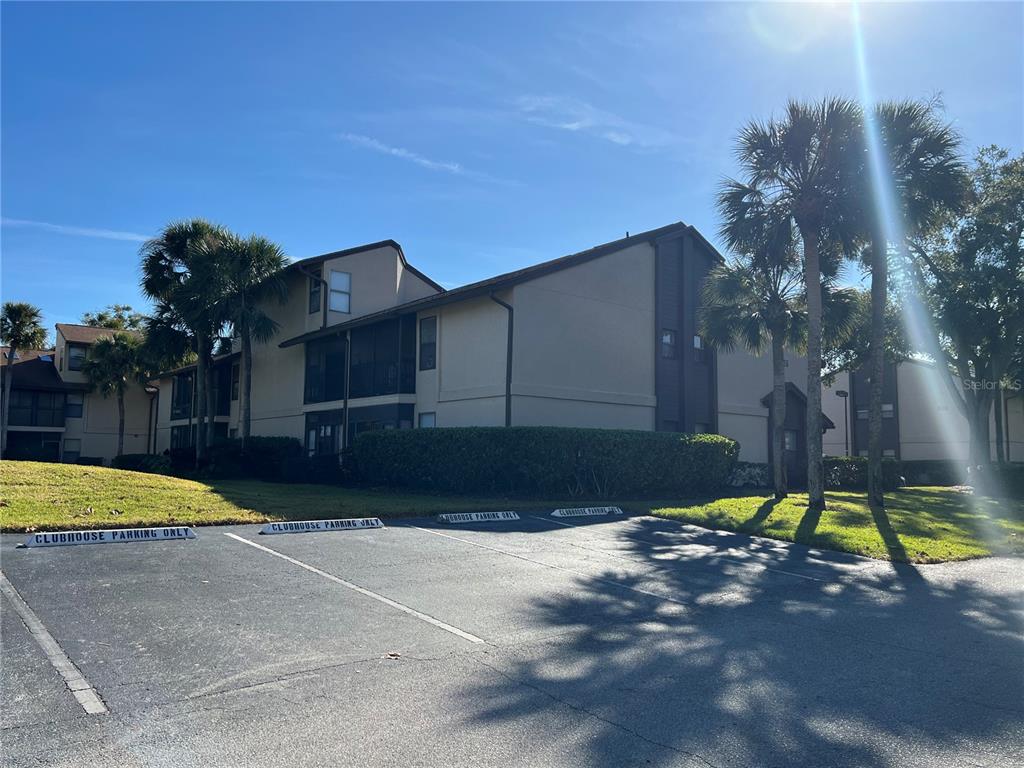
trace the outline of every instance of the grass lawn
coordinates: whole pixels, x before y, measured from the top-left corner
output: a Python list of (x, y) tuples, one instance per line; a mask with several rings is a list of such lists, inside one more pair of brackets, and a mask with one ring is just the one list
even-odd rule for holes
[(886, 511), (876, 515), (867, 507), (865, 494), (854, 492), (827, 492), (827, 510), (819, 516), (807, 513), (807, 494), (791, 494), (787, 499), (775, 504), (771, 496), (753, 495), (694, 502), (684, 505), (653, 509), (652, 514), (709, 528), (736, 531), (895, 561), (923, 563), (965, 559), (993, 554), (1024, 554), (1024, 500), (976, 497), (941, 487), (912, 487), (887, 494)]
[[(587, 505), (587, 501), (555, 501), (441, 496), (356, 489), (310, 484), (281, 484), (249, 480), (199, 481), (99, 467), (3, 460), (0, 464), (0, 530), (7, 532), (151, 526), (170, 524), (203, 525), (353, 517), (411, 517), (445, 512), (538, 509)], [(631, 511), (649, 511), (650, 502), (623, 506)]]
[[(325, 485), (281, 484), (251, 480), (199, 481), (98, 467), (3, 460), (0, 464), (0, 530), (7, 532), (149, 526), (172, 524), (205, 525), (369, 516), (408, 517), (448, 512), (503, 510), (548, 510), (561, 506), (583, 506), (610, 502), (457, 497), (345, 488)], [(933, 562), (1007, 553), (1024, 554), (1024, 500), (977, 498), (939, 487), (906, 488), (889, 495), (886, 514), (873, 517), (862, 493), (828, 492), (828, 508), (820, 517), (806, 514), (806, 494), (794, 494), (777, 505), (765, 495), (727, 496), (711, 500), (636, 501), (620, 500), (613, 502), (627, 511), (653, 514), (710, 528), (732, 530), (879, 558), (915, 562)]]

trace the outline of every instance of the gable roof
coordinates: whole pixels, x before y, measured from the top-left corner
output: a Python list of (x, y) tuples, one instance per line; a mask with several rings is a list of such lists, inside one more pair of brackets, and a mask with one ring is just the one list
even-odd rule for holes
[[(63, 381), (57, 371), (53, 361), (54, 350), (27, 350), (18, 352), (18, 357), (9, 369), (12, 380), (12, 389), (55, 391), (80, 390), (85, 389), (85, 385), (70, 385)], [(2, 347), (3, 365), (6, 369), (9, 365), (7, 358), (9, 347)]]
[(139, 335), (138, 331), (115, 329), (74, 324), (57, 323), (56, 328), (66, 341), (73, 343), (91, 344), (102, 338), (112, 337), (117, 333), (127, 333), (133, 335)]
[[(796, 384), (786, 381), (786, 388), (787, 396), (793, 396), (806, 406), (807, 399), (805, 394)], [(835, 428), (835, 423), (822, 411), (822, 425), (826, 430)], [(770, 407), (772, 399), (772, 392), (770, 392), (759, 400), (764, 407)]]
[(424, 273), (412, 266), (407, 260), (400, 244), (396, 240), (389, 239), (382, 241), (353, 247), (299, 260), (291, 263), (286, 267), (285, 271), (293, 269), (303, 271), (323, 263), (324, 261), (370, 251), (385, 247), (390, 247), (397, 251), (402, 267), (415, 275), (439, 292), (444, 292), (444, 288)]
[(281, 342), (279, 346), (284, 348), (332, 335), (345, 330), (401, 315), (484, 295), (522, 283), (539, 277), (584, 263), (640, 243), (649, 242), (685, 232), (693, 235), (717, 257), (722, 258), (717, 250), (693, 227), (682, 222), (672, 224), (599, 245), (586, 250), (551, 260), (473, 283), (435, 295), (414, 300), (351, 320), (306, 333)]

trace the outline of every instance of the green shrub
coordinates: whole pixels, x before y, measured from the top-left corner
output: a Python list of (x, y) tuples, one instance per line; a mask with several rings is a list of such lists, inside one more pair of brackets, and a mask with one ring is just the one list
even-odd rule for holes
[(104, 466), (104, 461), (102, 457), (98, 457), (80, 456), (75, 463), (79, 465), (94, 466)]
[[(868, 459), (864, 457), (827, 457), (824, 461), (824, 479), (826, 488), (836, 490), (867, 490), (867, 475)], [(883, 483), (883, 490), (895, 490), (900, 486), (901, 468), (899, 462), (891, 459), (884, 459), (882, 463)]]
[(683, 495), (714, 490), (726, 485), (740, 446), (734, 441), (718, 435), (690, 435), (641, 431), (546, 427), (470, 427), (454, 428), (375, 431), (358, 435), (352, 448), (356, 475), (363, 483), (441, 492), (603, 497), (646, 496), (658, 494)]
[(730, 475), (728, 483), (730, 487), (766, 488), (772, 486), (772, 475), (771, 466), (766, 463), (746, 462), (738, 461)]
[(169, 474), (172, 468), (170, 456), (155, 454), (123, 454), (114, 458), (111, 464), (113, 468), (158, 474)]
[(966, 461), (959, 462), (946, 460), (912, 460), (902, 462), (902, 473), (907, 485), (914, 486), (950, 486), (963, 484), (967, 481)]
[(305, 469), (297, 469), (305, 460), (302, 443), (296, 438), (276, 436), (253, 436), (248, 439), (246, 449), (243, 454), (241, 439), (219, 440), (209, 447), (203, 474), (210, 477), (223, 478), (250, 478), (279, 481), (305, 474)]

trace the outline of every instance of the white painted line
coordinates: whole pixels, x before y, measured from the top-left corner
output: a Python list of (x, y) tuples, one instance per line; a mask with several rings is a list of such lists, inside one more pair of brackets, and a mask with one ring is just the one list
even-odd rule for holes
[(624, 514), (620, 508), (612, 506), (607, 506), (603, 507), (595, 507), (577, 508), (557, 509), (551, 514), (554, 517), (602, 516), (611, 514), (616, 515)]
[(293, 564), (370, 598), (422, 620), (434, 626), (474, 643), (485, 643), (485, 640), (393, 600), (301, 561), (232, 533), (225, 532), (224, 535)]
[[(747, 560), (727, 556), (715, 553), (717, 558), (739, 564), (749, 564), (753, 563), (759, 565), (765, 570), (798, 578), (819, 582), (827, 582), (828, 580), (774, 568), (764, 565), (762, 557), (758, 555), (752, 554), (751, 559)], [(557, 524), (565, 527), (576, 528), (584, 527), (577, 524), (565, 522), (535, 515), (528, 515), (534, 519)], [(602, 550), (581, 546), (568, 541), (571, 546), (575, 546), (590, 551), (600, 552), (610, 556), (635, 562), (639, 561)], [(666, 569), (665, 565), (647, 564), (651, 567), (659, 569)]]
[(443, 522), (450, 523), (481, 522), (487, 522), (513, 520), (520, 520), (519, 515), (513, 511), (502, 511), (498, 512), (449, 513), (438, 515), (438, 519)]
[(41, 547), (89, 544), (163, 541), (182, 539), (196, 539), (196, 534), (190, 526), (169, 526), (152, 528), (132, 528), (70, 531), (44, 532), (30, 534), (23, 547)]
[(451, 539), (483, 549), (498, 553), (548, 568), (584, 577), (592, 581), (609, 585), (621, 589), (635, 592), (686, 607), (686, 603), (661, 594), (593, 576), (593, 574), (540, 561), (512, 552), (483, 544), (449, 534), (412, 525), (407, 526), (437, 536)]
[(61, 676), (68, 688), (87, 714), (104, 714), (109, 711), (96, 691), (81, 672), (64, 652), (36, 615), (23, 599), (2, 571), (0, 571), (0, 589), (7, 598), (52, 665)]
[(368, 518), (336, 519), (328, 520), (296, 521), (270, 523), (263, 526), (259, 533), (263, 535), (298, 533), (326, 531), (354, 530), (372, 528), (385, 528), (382, 522), (378, 517)]

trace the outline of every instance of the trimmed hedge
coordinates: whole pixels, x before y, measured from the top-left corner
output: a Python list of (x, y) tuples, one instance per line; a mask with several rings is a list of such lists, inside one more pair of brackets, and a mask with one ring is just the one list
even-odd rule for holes
[(222, 478), (251, 478), (275, 481), (301, 482), (306, 480), (309, 472), (302, 444), (297, 438), (274, 436), (253, 436), (248, 439), (246, 449), (243, 454), (241, 439), (219, 440), (209, 447), (205, 466), (202, 471), (207, 476)]
[(735, 466), (730, 476), (728, 484), (732, 487), (761, 488), (771, 487), (773, 482), (771, 465), (764, 463), (738, 461)]
[[(864, 457), (827, 457), (824, 461), (824, 480), (826, 489), (839, 490), (867, 490), (867, 475), (868, 459)], [(882, 463), (883, 483), (883, 490), (895, 490), (900, 486), (901, 474), (901, 466), (898, 461), (890, 459), (883, 459)]]
[(114, 458), (111, 463), (112, 468), (159, 474), (170, 474), (172, 467), (170, 456), (158, 454), (123, 454)]
[(354, 469), (359, 480), (370, 485), (401, 487), (438, 492), (557, 496), (601, 498), (657, 495), (685, 495), (715, 490), (726, 485), (740, 448), (734, 440), (720, 436), (622, 430), (546, 427), (468, 427), (377, 431), (360, 434), (353, 444)]
[(911, 460), (902, 462), (902, 472), (907, 485), (916, 486), (949, 486), (965, 484), (967, 480), (966, 462), (960, 462), (944, 460)]

